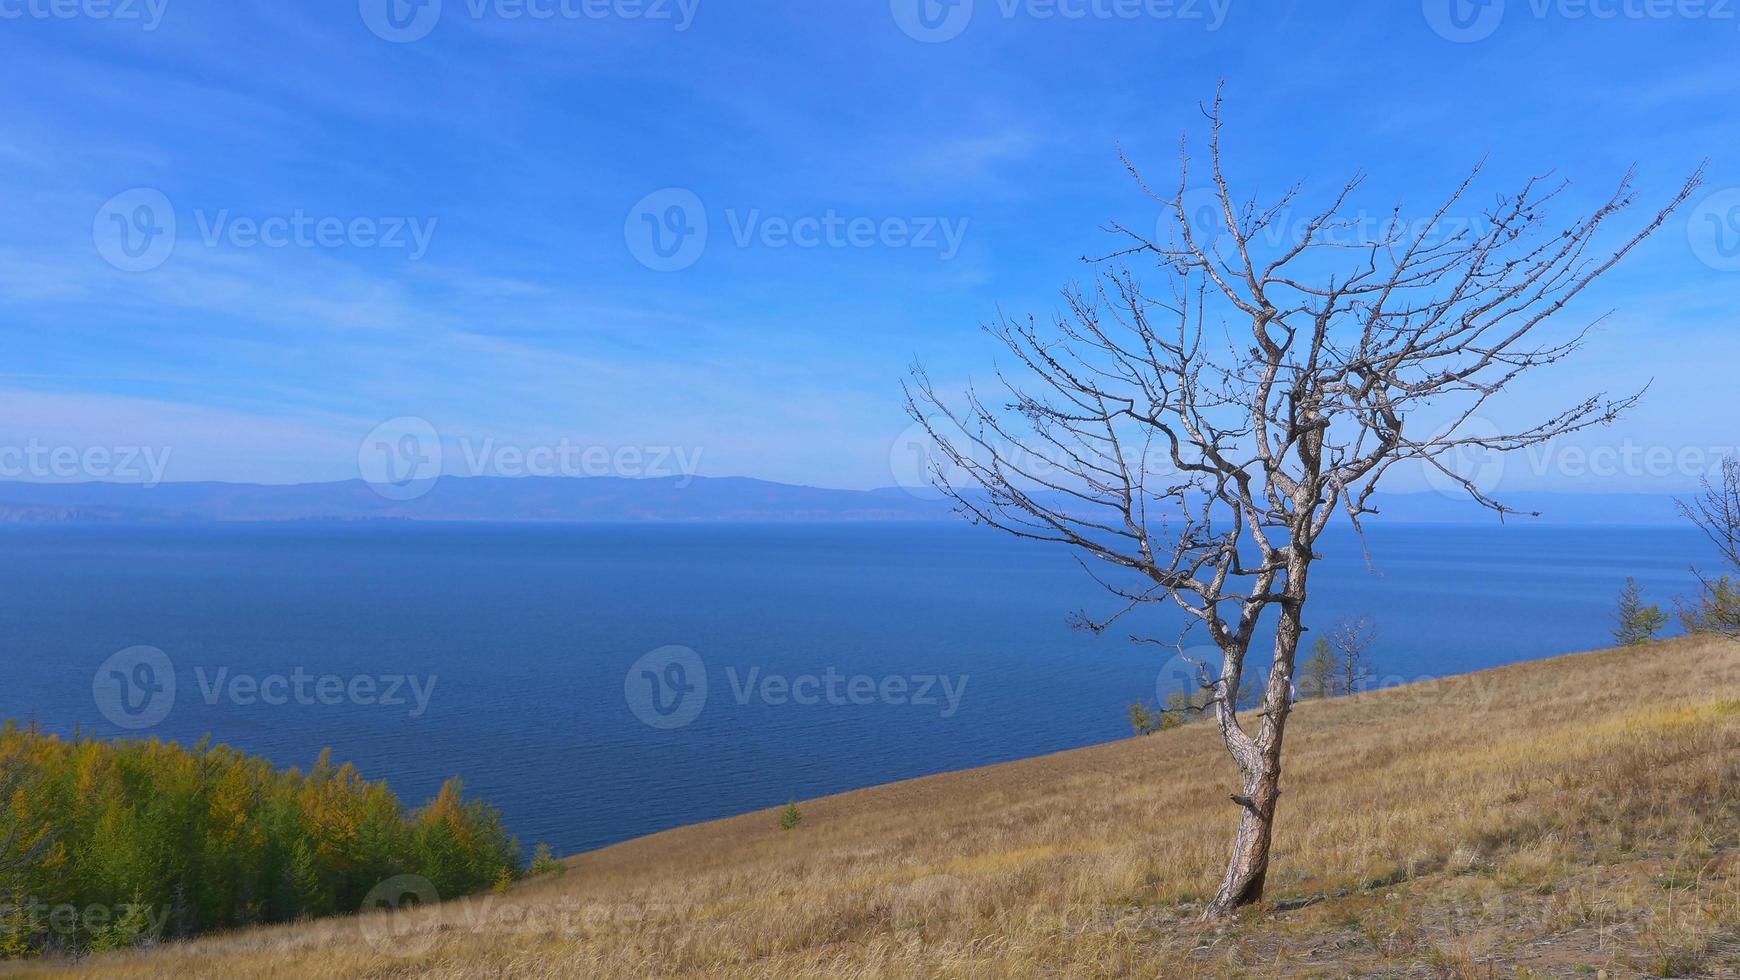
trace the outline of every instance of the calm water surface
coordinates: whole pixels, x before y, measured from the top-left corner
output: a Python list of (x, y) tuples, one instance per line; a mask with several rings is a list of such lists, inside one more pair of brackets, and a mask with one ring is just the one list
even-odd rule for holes
[[(500, 806), (520, 839), (572, 853), (673, 826), (882, 782), (1055, 751), (1128, 736), (1124, 705), (1154, 695), (1160, 657), (1115, 630), (1098, 639), (1067, 628), (1070, 609), (1105, 605), (1067, 555), (959, 525), (744, 526), (307, 525), (170, 527), (20, 527), (0, 531), (0, 717), (37, 720), (51, 731), (123, 734), (98, 706), (92, 676), (117, 650), (147, 644), (167, 654), (178, 687), (166, 718), (141, 733), (185, 741), (207, 735), (286, 765), (307, 765), (324, 746), (419, 804), (450, 774)], [(1388, 526), (1372, 530), (1373, 571), (1350, 541), (1333, 545), (1316, 572), (1315, 623), (1367, 612), (1381, 624), (1375, 661), (1384, 675), (1450, 674), (1608, 644), (1614, 594), (1635, 574), (1659, 602), (1694, 588), (1688, 565), (1710, 559), (1695, 529), (1495, 527)], [(419, 714), (413, 687), (400, 688), (400, 705), (324, 703), (313, 677), (344, 685), (366, 677), (383, 694), (397, 677), (415, 677), (428, 702)], [(672, 645), (693, 649), (708, 689), (701, 703), (691, 673), (640, 675), (645, 654)], [(311, 678), (276, 705), (230, 695), (233, 680), (297, 676)], [(812, 702), (795, 704), (782, 681)], [(913, 705), (929, 677), (929, 701)]]

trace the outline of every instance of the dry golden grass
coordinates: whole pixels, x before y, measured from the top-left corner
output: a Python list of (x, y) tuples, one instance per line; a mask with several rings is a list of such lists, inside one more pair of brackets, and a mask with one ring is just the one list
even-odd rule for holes
[(1740, 976), (1740, 643), (1692, 639), (1545, 661), (1299, 707), (1293, 721), (1268, 903), (1234, 923), (1207, 927), (1193, 918), (1220, 871), (1237, 812), (1226, 798), (1232, 769), (1213, 731), (1201, 724), (1086, 750), (856, 792), (803, 804), (803, 824), (782, 833), (777, 809), (656, 835), (571, 860), (565, 876), (418, 911), (262, 929), (26, 972), (97, 977), (699, 977), (1492, 976)]

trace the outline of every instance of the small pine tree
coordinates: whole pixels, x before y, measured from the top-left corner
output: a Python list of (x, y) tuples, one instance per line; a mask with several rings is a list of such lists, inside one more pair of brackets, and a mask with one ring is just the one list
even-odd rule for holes
[(554, 858), (551, 849), (547, 843), (539, 843), (535, 849), (529, 872), (533, 877), (550, 876), (559, 876), (565, 873), (566, 866)]
[(32, 920), (29, 909), (29, 898), (20, 890), (15, 890), (9, 895), (0, 897), (0, 960), (27, 958), (34, 951), (36, 924)]
[(1336, 679), (1339, 672), (1339, 661), (1327, 637), (1318, 637), (1313, 644), (1311, 657), (1305, 662), (1302, 695), (1306, 697), (1330, 697), (1336, 694)]
[(90, 942), (90, 952), (99, 953), (131, 948), (154, 937), (149, 935), (152, 923), (150, 906), (142, 900), (142, 895), (136, 892), (133, 901), (121, 907), (119, 917), (107, 925), (94, 930)]
[(327, 893), (322, 884), (319, 864), (314, 848), (305, 840), (297, 840), (291, 850), (289, 863), (286, 873), (285, 892), (291, 903), (293, 917), (300, 919), (313, 918), (326, 913)]
[(1641, 584), (1634, 578), (1628, 578), (1626, 587), (1620, 592), (1615, 619), (1618, 625), (1612, 633), (1621, 646), (1636, 646), (1652, 641), (1668, 621), (1667, 615), (1656, 604), (1645, 604)]
[(779, 820), (779, 826), (784, 831), (790, 831), (799, 825), (803, 818), (803, 814), (795, 803), (791, 801), (782, 813)]

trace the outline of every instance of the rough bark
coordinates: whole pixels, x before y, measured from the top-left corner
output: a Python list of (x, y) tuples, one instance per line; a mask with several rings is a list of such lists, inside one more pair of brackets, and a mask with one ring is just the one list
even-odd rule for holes
[[(1304, 632), (1302, 617), (1310, 569), (1315, 557), (1314, 536), (1309, 528), (1301, 528), (1288, 555), (1286, 599), (1282, 604), (1270, 674), (1266, 687), (1258, 733), (1247, 745), (1228, 745), (1241, 776), (1242, 793), (1231, 798), (1240, 809), (1240, 819), (1228, 865), (1217, 892), (1203, 913), (1204, 920), (1228, 915), (1241, 907), (1263, 900), (1280, 792), (1283, 741), (1292, 703), (1291, 696), (1299, 646)], [(1308, 467), (1315, 467), (1315, 457), (1308, 453)]]
[[(1225, 876), (1206, 914), (1220, 916), (1263, 898), (1281, 784), (1282, 752), (1317, 540), (1338, 515), (1358, 531), (1384, 473), (1397, 464), (1414, 463), (1501, 514), (1514, 513), (1454, 465), (1459, 451), (1511, 452), (1610, 423), (1641, 396), (1595, 394), (1527, 427), (1496, 431), (1480, 411), (1518, 376), (1571, 355), (1584, 334), (1540, 340), (1534, 332), (1655, 231), (1699, 186), (1701, 170), (1639, 231), (1602, 246), (1605, 228), (1634, 202), (1629, 176), (1599, 208), (1567, 224), (1547, 218), (1546, 207), (1560, 192), (1535, 178), (1489, 205), (1471, 204), (1479, 167), (1422, 223), (1399, 223), (1366, 243), (1344, 240), (1358, 223), (1345, 209), (1360, 180), (1349, 181), (1322, 210), (1303, 211), (1295, 189), (1268, 206), (1235, 198), (1222, 167), (1219, 101), (1206, 114), (1212, 127), (1206, 189), (1193, 187), (1188, 153), (1182, 153), (1177, 190), (1158, 194), (1130, 167), (1140, 186), (1161, 205), (1169, 238), (1116, 225), (1129, 244), (1099, 261), (1113, 263), (1093, 287), (1066, 290), (1067, 315), (1046, 326), (1033, 319), (1000, 321), (989, 328), (1014, 357), (996, 398), (942, 396), (919, 366), (907, 386), (907, 408), (935, 445), (931, 481), (967, 518), (1022, 538), (1075, 548), (1084, 569), (1118, 601), (1108, 613), (1077, 612), (1076, 625), (1097, 633), (1154, 603), (1184, 612), (1188, 627), (1204, 631), (1221, 660), (1218, 670), (1198, 660), (1202, 691), (1185, 710), (1211, 713), (1239, 773), (1239, 827)], [(1273, 622), (1273, 656), (1253, 733), (1241, 724), (1239, 698), (1248, 650)], [(1146, 287), (1118, 261), (1152, 258), (1170, 289)], [(1211, 195), (1219, 229), (1198, 228), (1204, 193)], [(1190, 660), (1186, 645), (1132, 632), (1131, 640), (1171, 647)], [(1434, 435), (1410, 418), (1426, 406)], [(1472, 210), (1481, 220), (1446, 231)]]

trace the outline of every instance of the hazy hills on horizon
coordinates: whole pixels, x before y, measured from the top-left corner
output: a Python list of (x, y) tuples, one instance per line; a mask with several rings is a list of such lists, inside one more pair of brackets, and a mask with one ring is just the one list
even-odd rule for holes
[[(390, 500), (365, 481), (275, 485), (205, 482), (144, 485), (96, 482), (67, 484), (0, 482), (0, 523), (99, 523), (353, 521), (357, 520), (607, 522), (852, 522), (959, 520), (932, 489), (843, 490), (793, 485), (743, 477), (591, 478), (443, 477), (424, 494), (409, 500)], [(1662, 525), (1682, 522), (1674, 497), (1664, 494), (1532, 492), (1498, 494), (1508, 506), (1542, 513), (1538, 523), (1588, 525)], [(1493, 523), (1497, 516), (1465, 499), (1428, 492), (1380, 496), (1381, 520), (1408, 523)]]

